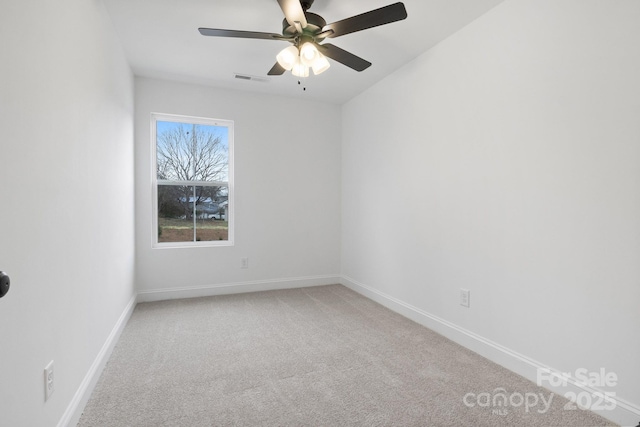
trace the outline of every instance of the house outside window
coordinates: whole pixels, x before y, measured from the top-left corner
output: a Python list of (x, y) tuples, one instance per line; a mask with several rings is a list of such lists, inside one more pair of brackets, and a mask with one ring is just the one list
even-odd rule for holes
[(151, 119), (151, 130), (153, 169), (153, 248), (208, 246), (228, 246), (233, 244), (233, 121), (153, 113)]

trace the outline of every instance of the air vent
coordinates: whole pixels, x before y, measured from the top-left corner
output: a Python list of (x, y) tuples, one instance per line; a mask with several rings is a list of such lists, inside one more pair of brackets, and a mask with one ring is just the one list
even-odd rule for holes
[(235, 79), (243, 80), (248, 81), (264, 82), (268, 82), (267, 78), (249, 75), (236, 73), (234, 75)]

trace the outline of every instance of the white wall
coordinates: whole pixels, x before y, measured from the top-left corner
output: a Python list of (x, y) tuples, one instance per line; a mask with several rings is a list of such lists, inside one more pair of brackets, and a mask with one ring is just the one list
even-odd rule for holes
[[(133, 78), (101, 2), (96, 0), (69, 0), (62, 3), (47, 1), (19, 1), (3, 2), (0, 15), (0, 185), (0, 269), (9, 273), (12, 280), (10, 292), (0, 301), (0, 424), (8, 426), (52, 426), (72, 415), (67, 409), (82, 402), (73, 399), (90, 370), (118, 320), (134, 296), (133, 135)], [(55, 391), (48, 403), (44, 401), (43, 369), (51, 359), (55, 364)]]
[[(600, 1), (512, 0), (502, 4), (345, 105), (343, 109), (342, 269), (346, 282), (389, 301), (396, 300), (540, 363), (568, 373), (582, 367), (595, 372), (601, 367), (620, 376), (618, 385), (612, 389), (619, 397), (640, 407), (640, 316), (637, 309), (640, 298), (640, 78), (640, 2), (631, 0)], [(459, 288), (471, 289), (471, 308), (459, 306)]]
[[(136, 78), (136, 228), (137, 280), (142, 300), (179, 297), (312, 284), (336, 283), (340, 270), (340, 109), (332, 105), (143, 78)], [(152, 249), (152, 213), (150, 117), (151, 112), (164, 113), (233, 120), (235, 131), (235, 245), (230, 247)], [(249, 269), (240, 269), (242, 257), (249, 257)]]

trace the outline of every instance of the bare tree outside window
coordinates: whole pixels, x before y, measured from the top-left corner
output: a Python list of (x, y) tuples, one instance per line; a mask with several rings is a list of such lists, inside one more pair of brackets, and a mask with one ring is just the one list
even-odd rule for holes
[(178, 181), (226, 181), (228, 170), (228, 147), (223, 142), (220, 129), (211, 126), (180, 124), (176, 124), (176, 126), (168, 127), (157, 134), (157, 165), (158, 179)]

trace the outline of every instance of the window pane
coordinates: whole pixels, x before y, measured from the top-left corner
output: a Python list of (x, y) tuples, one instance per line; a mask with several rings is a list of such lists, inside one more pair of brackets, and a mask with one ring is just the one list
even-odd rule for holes
[(158, 242), (185, 242), (194, 241), (194, 223), (192, 209), (189, 205), (190, 198), (193, 193), (194, 187), (188, 186), (162, 185), (158, 185)]
[(228, 181), (229, 141), (229, 130), (227, 126), (206, 125), (165, 121), (156, 121), (157, 163), (157, 180), (187, 181)]
[(158, 242), (224, 241), (228, 240), (228, 186), (189, 186), (161, 184), (157, 186), (158, 200)]
[(228, 188), (215, 186), (195, 187), (195, 211), (196, 241), (224, 241), (228, 240)]

